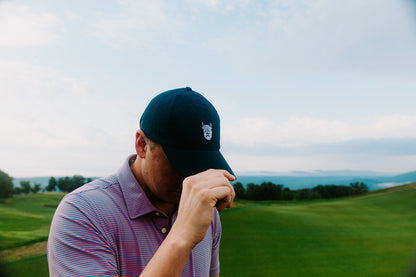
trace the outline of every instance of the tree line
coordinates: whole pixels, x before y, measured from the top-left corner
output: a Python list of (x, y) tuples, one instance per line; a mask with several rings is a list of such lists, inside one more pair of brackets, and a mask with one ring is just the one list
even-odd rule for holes
[[(92, 178), (86, 178), (80, 175), (75, 175), (71, 177), (68, 176), (59, 178), (50, 177), (48, 184), (42, 191), (46, 191), (51, 192), (53, 191), (70, 192), (83, 185), (92, 181)], [(21, 194), (36, 193), (41, 191), (41, 184), (35, 183), (31, 186), (30, 181), (20, 181), (20, 186), (13, 188), (13, 194)]]
[[(237, 199), (260, 200), (292, 200), (315, 199), (325, 199), (343, 197), (364, 193), (368, 191), (367, 185), (362, 182), (358, 182), (352, 183), (348, 186), (336, 185), (319, 185), (312, 188), (308, 188), (292, 190), (280, 184), (274, 184), (271, 182), (264, 182), (259, 185), (250, 182), (245, 188), (242, 183), (238, 182), (233, 185)], [(41, 184), (35, 183), (32, 186), (29, 181), (21, 181), (19, 186), (13, 187), (12, 177), (0, 170), (0, 198), (5, 198), (12, 197), (13, 194), (21, 194), (36, 193), (41, 191)], [(50, 177), (48, 184), (42, 191), (55, 191), (68, 192), (72, 191), (86, 183), (92, 182), (92, 178), (86, 178), (80, 175), (75, 175), (71, 177), (66, 176), (60, 178)]]
[(45, 188), (45, 191), (53, 191), (70, 192), (87, 183), (91, 182), (94, 179), (88, 178), (86, 178), (80, 175), (75, 175), (71, 177), (66, 176), (66, 177), (59, 178), (57, 179), (53, 177), (50, 178), (48, 184)]
[(0, 198), (9, 198), (13, 196), (13, 194), (23, 194), (36, 193), (42, 191), (55, 191), (68, 192), (72, 191), (81, 186), (92, 181), (92, 178), (86, 178), (80, 175), (75, 175), (71, 177), (68, 176), (59, 178), (51, 177), (50, 178), (47, 186), (42, 189), (41, 184), (37, 183), (31, 184), (30, 181), (20, 181), (19, 186), (14, 186), (13, 182), (13, 178), (6, 173), (0, 169)]
[(295, 190), (292, 190), (280, 184), (274, 184), (271, 182), (264, 182), (259, 185), (250, 182), (245, 188), (242, 183), (238, 182), (233, 185), (237, 199), (258, 200), (293, 200), (316, 199), (325, 199), (343, 197), (361, 194), (362, 193), (368, 192), (368, 188), (366, 184), (362, 182), (358, 182), (352, 183), (348, 186), (342, 185), (318, 185), (312, 188), (307, 188)]
[(0, 198), (8, 198), (12, 196), (13, 194), (13, 181), (12, 183), (13, 178), (11, 177), (6, 173), (1, 170), (0, 171)]

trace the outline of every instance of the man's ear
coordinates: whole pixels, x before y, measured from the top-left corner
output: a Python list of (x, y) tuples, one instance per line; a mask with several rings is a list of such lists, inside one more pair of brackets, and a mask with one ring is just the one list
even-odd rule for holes
[(135, 143), (135, 147), (137, 155), (141, 158), (144, 158), (147, 148), (146, 137), (143, 131), (142, 130), (138, 130), (136, 133)]

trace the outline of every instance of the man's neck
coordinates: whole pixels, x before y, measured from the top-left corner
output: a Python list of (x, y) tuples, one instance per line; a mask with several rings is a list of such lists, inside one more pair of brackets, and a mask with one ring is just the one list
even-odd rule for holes
[(170, 219), (172, 216), (178, 208), (178, 204), (165, 202), (154, 196), (153, 194), (146, 185), (142, 176), (140, 169), (140, 161), (136, 159), (133, 163), (130, 164), (130, 168), (138, 183), (139, 184), (149, 200), (155, 208), (161, 211), (166, 214)]

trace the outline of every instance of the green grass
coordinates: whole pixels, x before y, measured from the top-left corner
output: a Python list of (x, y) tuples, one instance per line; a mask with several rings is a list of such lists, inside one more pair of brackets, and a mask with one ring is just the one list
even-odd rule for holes
[[(401, 190), (397, 188), (393, 190), (386, 190), (370, 193), (361, 197), (332, 200), (322, 200), (291, 202), (280, 202), (266, 201), (262, 202), (238, 201), (234, 208), (221, 212), (223, 231), (220, 252), (222, 277), (243, 276), (364, 276), (368, 277), (401, 276), (416, 257), (416, 190)], [(54, 211), (63, 194), (57, 193), (41, 193), (25, 196), (16, 196), (11, 200), (0, 204), (0, 250), (30, 243), (40, 240), (46, 240)], [(0, 276), (48, 276), (46, 255), (37, 255), (22, 259), (0, 264)]]
[(221, 213), (223, 232), (221, 244), (221, 276), (363, 276), (399, 276), (405, 271), (416, 251), (416, 190), (408, 190), (376, 195), (368, 195), (363, 198), (348, 198), (340, 200), (302, 202), (292, 205), (288, 203), (280, 204), (263, 203), (263, 205), (249, 205), (227, 210)]
[(9, 199), (0, 203), (0, 250), (2, 250), (28, 244), (38, 241), (46, 240), (48, 236), (51, 221), (55, 210), (59, 202), (64, 195), (63, 193), (36, 193), (38, 194), (20, 195), (16, 195), (11, 199)]
[(45, 255), (38, 255), (30, 257), (24, 258), (17, 261), (8, 262), (0, 265), (1, 266), (0, 271), (0, 276), (11, 276), (34, 277), (41, 277), (45, 276), (45, 277), (49, 276), (47, 260)]

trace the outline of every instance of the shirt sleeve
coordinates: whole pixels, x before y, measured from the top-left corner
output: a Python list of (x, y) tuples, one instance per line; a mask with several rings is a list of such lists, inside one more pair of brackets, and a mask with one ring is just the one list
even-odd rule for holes
[(117, 268), (117, 263), (116, 254), (103, 233), (100, 229), (99, 222), (91, 205), (79, 195), (68, 195), (60, 204), (57, 209), (53, 218), (48, 241), (47, 252), (50, 276), (119, 276)]
[(213, 239), (211, 259), (210, 277), (214, 277), (218, 276), (220, 271), (219, 252), (220, 243), (221, 235), (221, 231), (222, 231), (220, 219), (218, 211), (215, 209), (212, 222), (212, 231)]

